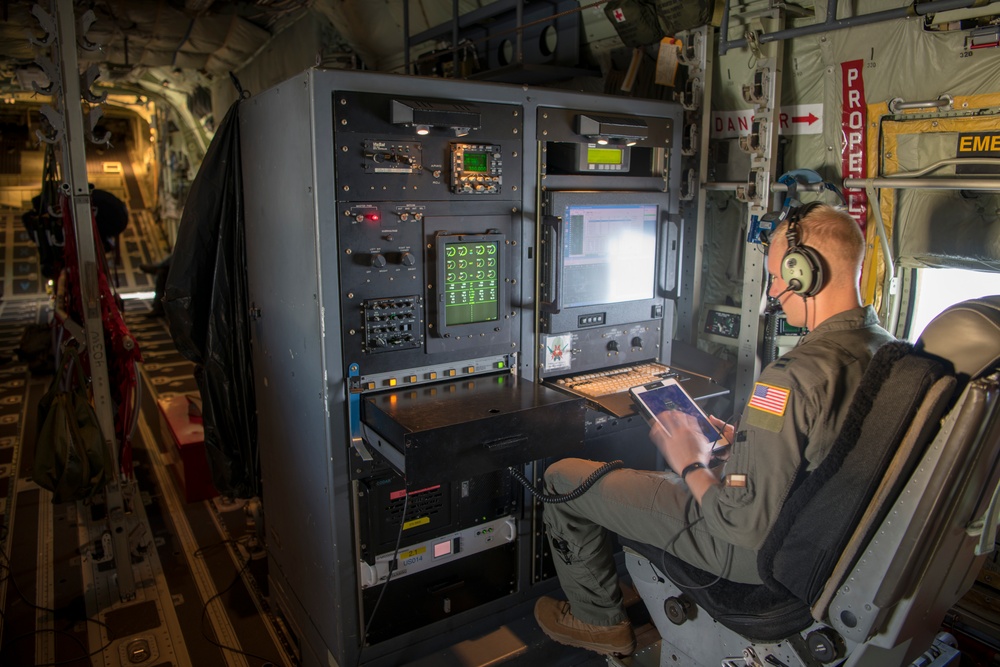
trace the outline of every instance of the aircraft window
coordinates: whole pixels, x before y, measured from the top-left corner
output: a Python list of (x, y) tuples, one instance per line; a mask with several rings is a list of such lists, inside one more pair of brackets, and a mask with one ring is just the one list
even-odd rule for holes
[(968, 299), (1000, 294), (1000, 273), (995, 273), (957, 269), (935, 268), (921, 268), (917, 271), (915, 300), (908, 339), (912, 342), (917, 339), (930, 320), (949, 306)]

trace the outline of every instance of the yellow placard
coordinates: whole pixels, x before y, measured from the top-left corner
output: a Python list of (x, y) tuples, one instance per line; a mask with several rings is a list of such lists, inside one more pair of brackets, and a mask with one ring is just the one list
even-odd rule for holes
[(425, 516), (404, 523), (403, 530), (408, 530), (408, 529), (424, 525), (430, 523), (430, 518)]

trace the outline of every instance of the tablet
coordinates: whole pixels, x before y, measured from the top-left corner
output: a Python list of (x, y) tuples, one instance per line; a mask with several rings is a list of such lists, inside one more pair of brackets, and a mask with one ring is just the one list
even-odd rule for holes
[(628, 391), (641, 413), (648, 421), (654, 420), (659, 413), (669, 410), (680, 410), (695, 417), (702, 432), (713, 447), (729, 445), (691, 397), (684, 390), (679, 382), (672, 378), (668, 378), (632, 388)]

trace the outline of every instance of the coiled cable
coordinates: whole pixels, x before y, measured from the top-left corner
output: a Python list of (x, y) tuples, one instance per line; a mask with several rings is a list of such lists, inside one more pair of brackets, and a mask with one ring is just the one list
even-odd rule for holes
[(536, 489), (530, 480), (512, 466), (508, 468), (512, 476), (516, 479), (537, 499), (543, 503), (561, 503), (570, 501), (579, 497), (597, 482), (601, 477), (615, 469), (621, 468), (625, 465), (622, 460), (614, 460), (604, 464), (590, 475), (575, 489), (566, 494), (558, 495), (548, 495)]

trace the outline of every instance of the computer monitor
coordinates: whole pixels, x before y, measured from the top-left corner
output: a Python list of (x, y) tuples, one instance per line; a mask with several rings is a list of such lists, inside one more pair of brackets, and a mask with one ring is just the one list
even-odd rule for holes
[(551, 192), (547, 204), (548, 216), (544, 219), (543, 294), (542, 308), (553, 331), (634, 322), (662, 316), (662, 298), (675, 284), (677, 239), (666, 220), (667, 196), (662, 193), (610, 192)]

